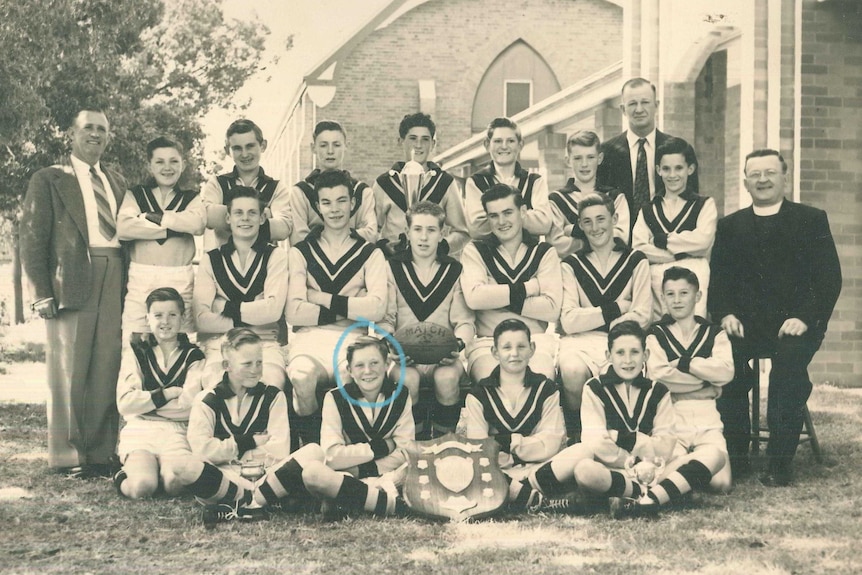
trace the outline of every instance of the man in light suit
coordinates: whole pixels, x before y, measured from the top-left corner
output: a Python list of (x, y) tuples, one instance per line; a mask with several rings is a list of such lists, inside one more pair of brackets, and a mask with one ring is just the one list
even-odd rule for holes
[[(660, 102), (656, 99), (656, 87), (644, 78), (632, 78), (623, 85), (620, 109), (623, 115), (627, 118), (628, 130), (606, 141), (602, 147), (603, 157), (597, 172), (597, 184), (615, 188), (625, 195), (628, 200), (631, 216), (629, 224), (633, 227), (643, 206), (655, 196), (664, 194), (664, 184), (656, 172), (655, 151), (671, 136), (656, 129), (656, 113)], [(696, 174), (694, 181), (690, 183), (694, 192), (698, 191)]]
[(116, 215), (127, 186), (120, 175), (100, 165), (100, 159), (110, 139), (109, 122), (101, 110), (85, 109), (80, 111), (69, 130), (72, 148), (71, 156), (62, 164), (42, 169), (32, 176), (24, 202), (20, 231), (22, 264), (31, 284), (32, 309), (46, 320), (48, 382), (50, 393), (48, 405), (48, 441), (49, 465), (58, 472), (80, 478), (108, 476), (117, 441), (118, 421), (115, 394), (121, 354), (121, 307), (124, 269), (122, 252), (116, 233)]
[(769, 383), (767, 418), (770, 435), (766, 450), (768, 466), (760, 481), (766, 486), (786, 486), (792, 482), (792, 462), (803, 425), (804, 409), (812, 388), (807, 367), (821, 343), (842, 285), (840, 264), (825, 211), (784, 199), (787, 166), (782, 156), (776, 150), (762, 149), (748, 154), (745, 164), (745, 184), (754, 204), (719, 220), (712, 254), (709, 307), (713, 320), (721, 325), (731, 339), (735, 366), (735, 378), (725, 386), (717, 404), (724, 426), (732, 472), (736, 478), (749, 472), (748, 452), (751, 434), (748, 393), (756, 376), (746, 363), (752, 358), (770, 357), (772, 361)]

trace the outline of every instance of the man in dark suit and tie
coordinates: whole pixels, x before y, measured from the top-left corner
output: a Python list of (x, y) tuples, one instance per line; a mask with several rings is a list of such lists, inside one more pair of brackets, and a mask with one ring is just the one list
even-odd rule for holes
[(123, 287), (123, 256), (116, 232), (116, 213), (127, 187), (120, 175), (100, 165), (100, 159), (110, 139), (109, 122), (101, 110), (85, 109), (80, 111), (69, 131), (72, 153), (64, 163), (39, 170), (31, 179), (24, 202), (20, 231), (22, 264), (31, 284), (32, 309), (46, 320), (47, 333), (48, 409), (48, 445), (49, 465), (59, 472), (76, 477), (109, 476), (111, 460), (115, 453), (119, 421), (115, 396), (121, 356), (121, 302)]
[(770, 435), (767, 447), (768, 467), (760, 479), (766, 486), (786, 486), (792, 482), (792, 462), (803, 425), (804, 409), (812, 388), (807, 367), (821, 343), (842, 285), (840, 264), (825, 211), (784, 199), (787, 166), (782, 156), (776, 150), (762, 149), (748, 154), (745, 164), (745, 184), (754, 204), (719, 220), (712, 256), (709, 306), (713, 321), (719, 322), (732, 341), (735, 366), (735, 379), (725, 386), (717, 404), (722, 417), (733, 475), (738, 477), (750, 471), (748, 452), (751, 434), (748, 393), (756, 376), (747, 365), (750, 358), (770, 357), (772, 362), (769, 383), (767, 419)]
[[(620, 109), (623, 115), (627, 118), (628, 130), (606, 141), (602, 147), (603, 159), (597, 170), (597, 184), (616, 188), (628, 198), (631, 217), (630, 224), (633, 228), (642, 207), (657, 194), (663, 194), (664, 188), (663, 180), (656, 175), (655, 151), (671, 136), (656, 129), (656, 114), (659, 102), (656, 98), (656, 87), (644, 78), (632, 78), (623, 85)], [(697, 193), (697, 181), (696, 176), (692, 183), (693, 189)]]

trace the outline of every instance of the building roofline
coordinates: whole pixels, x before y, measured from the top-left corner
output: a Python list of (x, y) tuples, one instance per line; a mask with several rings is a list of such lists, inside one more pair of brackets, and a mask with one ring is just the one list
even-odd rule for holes
[[(545, 128), (570, 119), (572, 106), (575, 102), (581, 108), (591, 108), (604, 101), (610, 100), (618, 96), (622, 79), (623, 62), (619, 61), (569, 86), (512, 117), (519, 127), (525, 140), (542, 132)], [(433, 159), (445, 169), (449, 169), (480, 157), (486, 153), (483, 144), (485, 136), (484, 132), (480, 132), (440, 153)]]

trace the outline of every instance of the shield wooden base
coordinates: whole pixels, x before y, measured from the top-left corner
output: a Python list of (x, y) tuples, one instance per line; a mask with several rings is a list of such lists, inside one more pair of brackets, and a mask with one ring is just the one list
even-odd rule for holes
[(442, 437), (418, 443), (419, 455), (410, 452), (408, 470), (403, 489), (403, 498), (414, 512), (430, 517), (460, 521), (487, 517), (499, 511), (506, 502), (508, 483), (498, 464), (499, 445), (492, 439), (476, 440), (450, 433)]

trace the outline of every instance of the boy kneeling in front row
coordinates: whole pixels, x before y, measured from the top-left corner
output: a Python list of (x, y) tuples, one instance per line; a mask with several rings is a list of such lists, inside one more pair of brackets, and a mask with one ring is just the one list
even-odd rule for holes
[[(279, 507), (284, 499), (303, 500), (312, 495), (333, 499), (345, 509), (365, 509), (382, 515), (395, 510), (395, 497), (327, 467), (321, 446), (310, 443), (289, 455), (290, 435), (286, 397), (281, 390), (260, 382), (263, 368), (263, 353), (260, 337), (248, 328), (236, 328), (228, 331), (222, 350), (225, 373), (221, 382), (213, 389), (199, 396), (192, 408), (189, 423), (189, 442), (195, 458), (183, 469), (182, 478), (189, 491), (205, 504), (203, 518), (205, 526), (232, 519), (252, 520), (268, 517), (267, 507)], [(260, 470), (252, 476), (247, 469)]]

